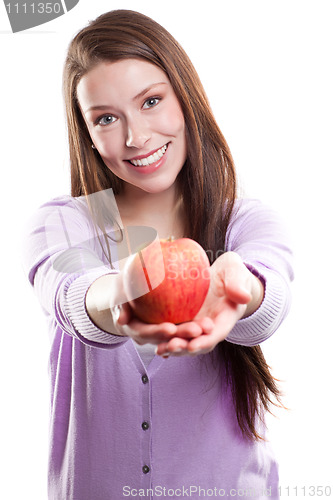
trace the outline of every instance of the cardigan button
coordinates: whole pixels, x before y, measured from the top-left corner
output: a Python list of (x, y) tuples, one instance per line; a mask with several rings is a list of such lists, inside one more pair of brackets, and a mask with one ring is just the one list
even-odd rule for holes
[(149, 429), (149, 423), (145, 421), (142, 423), (142, 429), (145, 430)]
[(148, 377), (145, 373), (144, 375), (142, 375), (141, 379), (143, 384), (147, 384), (149, 381)]
[(142, 470), (144, 474), (145, 474), (149, 473), (150, 469), (149, 466), (145, 465), (142, 467)]

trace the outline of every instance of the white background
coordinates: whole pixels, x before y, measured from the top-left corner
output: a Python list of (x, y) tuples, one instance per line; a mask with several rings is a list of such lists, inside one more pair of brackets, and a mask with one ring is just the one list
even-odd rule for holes
[(293, 306), (289, 317), (273, 338), (262, 345), (274, 375), (281, 379), (288, 411), (277, 411), (277, 418), (269, 418), (270, 436), (280, 463), (280, 472), (283, 497), (292, 496), (300, 498), (312, 498), (313, 490), (303, 490), (304, 486), (331, 486), (333, 497), (331, 397), (332, 369), (332, 292), (331, 223), (333, 107), (332, 43), (333, 39), (331, 1), (265, 0), (206, 0), (202, 2), (171, 0), (160, 2), (144, 0), (99, 1), (81, 0), (68, 14), (42, 26), (16, 34), (11, 33), (4, 6), (0, 4), (0, 42), (1, 64), (0, 95), (1, 227), (2, 292), (1, 297), (1, 448), (3, 457), (0, 496), (5, 500), (32, 498), (38, 500), (46, 500), (46, 479), (49, 389), (47, 368), (49, 347), (45, 319), (23, 272), (21, 261), (22, 236), (26, 220), (41, 203), (61, 194), (69, 193), (69, 172), (61, 88), (62, 68), (67, 45), (74, 34), (90, 20), (112, 8), (128, 8), (145, 13), (166, 27), (184, 47), (198, 70), (221, 128), (232, 150), (243, 190), (246, 195), (259, 198), (275, 207), (285, 218), (293, 239), (296, 277), (293, 287)]

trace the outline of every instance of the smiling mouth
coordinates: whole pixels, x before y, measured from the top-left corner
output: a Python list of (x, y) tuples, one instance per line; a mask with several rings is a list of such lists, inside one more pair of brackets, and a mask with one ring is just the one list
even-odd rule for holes
[(162, 158), (166, 151), (168, 147), (168, 144), (167, 144), (163, 146), (163, 147), (159, 149), (154, 153), (150, 155), (145, 158), (129, 160), (129, 161), (132, 165), (140, 167), (141, 166), (145, 166), (150, 165), (158, 161)]

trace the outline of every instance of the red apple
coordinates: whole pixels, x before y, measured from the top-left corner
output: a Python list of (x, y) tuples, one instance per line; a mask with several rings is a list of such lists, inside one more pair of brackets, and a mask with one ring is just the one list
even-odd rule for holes
[(175, 240), (163, 240), (155, 241), (130, 258), (125, 269), (125, 289), (129, 302), (138, 318), (147, 323), (158, 324), (166, 321), (176, 324), (192, 320), (200, 310), (208, 291), (210, 280), (210, 264), (206, 252), (197, 242), (187, 237)]

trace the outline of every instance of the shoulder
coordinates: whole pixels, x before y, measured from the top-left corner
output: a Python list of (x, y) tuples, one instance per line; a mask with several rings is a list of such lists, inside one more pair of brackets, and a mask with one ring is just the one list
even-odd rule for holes
[(72, 223), (79, 224), (88, 219), (89, 215), (87, 204), (83, 199), (74, 197), (67, 195), (61, 195), (63, 196), (56, 197), (40, 205), (30, 216), (27, 221), (26, 228), (28, 232), (34, 231), (43, 228), (50, 228), (57, 220), (57, 224), (61, 224), (66, 222), (67, 226)]
[(273, 208), (268, 205), (263, 203), (261, 200), (253, 198), (237, 198), (235, 201), (232, 213), (231, 220), (231, 224), (242, 219), (252, 218), (261, 214), (268, 214), (277, 217), (278, 215)]
[(293, 257), (291, 236), (286, 226), (286, 222), (280, 214), (272, 207), (256, 199), (238, 199), (235, 204), (228, 229), (227, 233), (226, 246), (226, 251), (236, 251), (246, 262), (265, 262), (266, 267), (276, 268), (277, 266), (292, 279), (293, 275), (292, 266)]
[(85, 197), (73, 197), (69, 195), (61, 195), (47, 201), (40, 205), (40, 206), (36, 211), (36, 213), (46, 212), (50, 212), (61, 209), (65, 208), (79, 210), (87, 210), (87, 203), (84, 201)]
[(264, 237), (268, 237), (274, 234), (277, 237), (288, 238), (285, 222), (281, 216), (274, 208), (269, 205), (264, 203), (257, 199), (247, 198), (236, 199), (230, 220), (227, 233), (227, 241), (234, 243), (240, 237), (247, 239), (255, 239)]
[(226, 245), (226, 250), (230, 250), (238, 252), (241, 256), (246, 257), (250, 256), (258, 260), (259, 256), (265, 255), (276, 261), (277, 256), (282, 257), (286, 261), (291, 262), (292, 252), (292, 240), (284, 218), (273, 208), (257, 199), (247, 199), (243, 198), (236, 201), (227, 232)]
[(60, 251), (61, 249), (71, 247), (91, 238), (93, 233), (93, 228), (89, 218), (87, 208), (75, 198), (68, 195), (64, 195), (52, 199), (39, 206), (27, 219), (22, 236), (23, 256), (24, 265), (29, 266), (31, 261), (40, 263), (49, 257), (52, 252)]
[(64, 195), (52, 199), (42, 204), (29, 219), (25, 227), (22, 245), (22, 253), (23, 267), (29, 278), (30, 282), (34, 283), (35, 275), (40, 266), (45, 263), (45, 274), (51, 268), (57, 272), (72, 274), (76, 272), (81, 272), (82, 268), (90, 269), (104, 265), (103, 252), (97, 232), (96, 223), (90, 213), (90, 206), (86, 196), (76, 198)]

